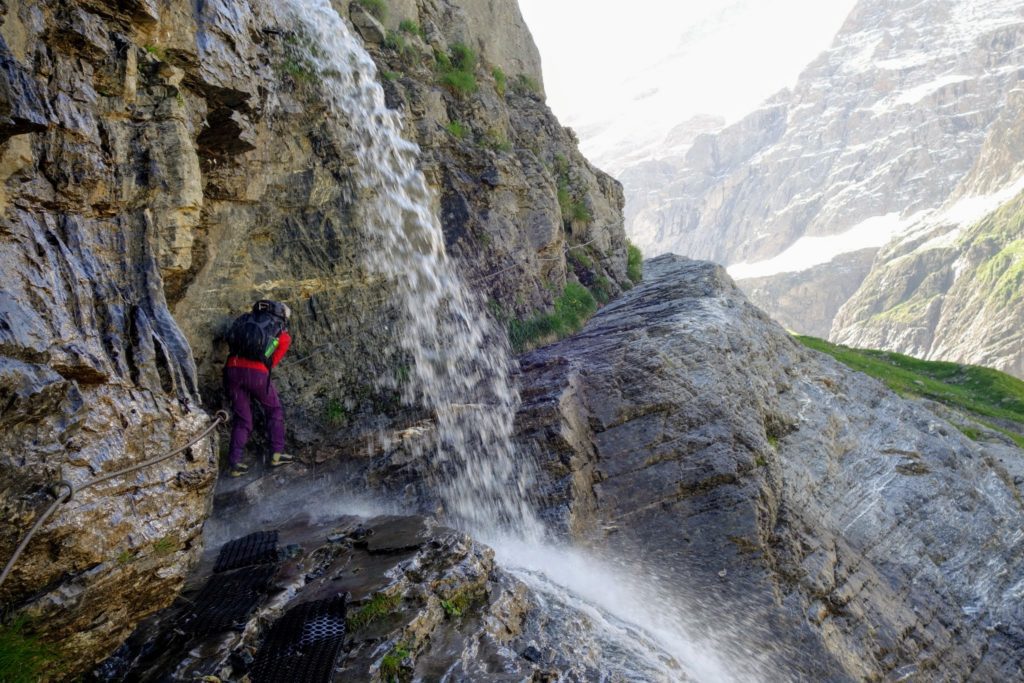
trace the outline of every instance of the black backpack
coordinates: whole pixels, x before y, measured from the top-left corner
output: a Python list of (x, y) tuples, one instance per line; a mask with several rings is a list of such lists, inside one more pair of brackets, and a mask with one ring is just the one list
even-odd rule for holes
[(272, 356), (277, 347), (277, 338), (285, 328), (284, 320), (280, 317), (264, 311), (245, 313), (235, 320), (230, 329), (227, 336), (230, 355), (262, 362), (270, 367)]

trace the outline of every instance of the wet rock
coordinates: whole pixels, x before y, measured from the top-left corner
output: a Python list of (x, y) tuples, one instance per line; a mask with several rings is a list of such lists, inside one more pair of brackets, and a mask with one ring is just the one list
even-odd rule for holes
[(372, 533), (364, 537), (367, 551), (373, 554), (402, 552), (419, 548), (430, 538), (431, 525), (426, 518), (406, 517), (382, 520), (372, 527)]
[[(399, 376), (406, 362), (392, 350), (398, 322), (387, 285), (370, 277), (362, 263), (373, 244), (362, 220), (363, 201), (352, 181), (354, 159), (343, 122), (326, 127), (320, 65), (303, 61), (302, 30), (281, 13), (280, 3), (158, 3), (154, 0), (6, 2), (0, 56), (0, 258), (6, 281), (0, 295), (0, 509), (8, 523), (0, 537), (0, 553), (9, 554), (49, 500), (46, 488), (61, 477), (76, 485), (170, 449), (208, 424), (201, 407), (219, 407), (224, 332), (232, 319), (258, 298), (283, 299), (293, 307), (295, 346), (274, 378), (288, 405), (289, 441), (311, 461), (347, 467), (345, 481), (365, 481), (378, 430), (398, 432), (430, 417), (404, 407), (398, 390), (377, 380)], [(514, 4), (394, 1), (386, 27), (393, 30), (404, 17), (420, 21), (426, 38), (409, 38), (426, 57), (462, 42), (479, 47), (480, 97), (464, 98), (438, 85), (434, 67), (422, 61), (400, 66), (403, 57), (382, 44), (370, 45), (382, 70), (404, 73), (388, 91), (406, 118), (408, 135), (424, 148), (423, 167), (444, 208), (449, 246), (473, 287), (517, 317), (548, 307), (567, 280), (604, 277), (612, 294), (626, 285), (619, 186), (589, 166), (537, 93), (499, 92), (493, 67), (540, 82), (539, 58)], [(172, 600), (200, 551), (199, 531), (210, 508), (219, 452), (210, 438), (176, 459), (76, 496), (41, 532), (0, 592), (3, 602), (39, 620), (42, 640), (59, 642), (68, 672), (77, 672), (114, 649), (137, 621)], [(567, 181), (593, 220), (565, 216), (558, 202), (558, 183)], [(426, 500), (410, 469), (394, 475), (406, 501)], [(457, 141), (444, 127), (457, 117), (474, 130), (473, 140)], [(220, 499), (249, 500), (264, 490), (241, 483)], [(582, 247), (594, 265), (567, 264), (566, 247)], [(269, 483), (306, 474), (294, 465), (295, 474), (273, 474)], [(406, 551), (380, 540), (382, 553)]]
[[(577, 625), (570, 629), (549, 628), (545, 601), (494, 564), (492, 551), (470, 538), (422, 517), (390, 517), (347, 520), (352, 527), (381, 529), (395, 551), (381, 555), (365, 548), (333, 545), (326, 537), (342, 520), (295, 519), (279, 528), (281, 543), (301, 546), (304, 552), (282, 559), (275, 572), (276, 590), (261, 599), (239, 628), (181, 637), (183, 614), (206, 611), (209, 594), (191, 588), (176, 605), (145, 622), (125, 646), (91, 675), (94, 680), (129, 680), (171, 674), (176, 678), (238, 680), (255, 666), (268, 666), (273, 626), (295, 607), (346, 596), (346, 642), (336, 661), (334, 680), (386, 680), (395, 676), (434, 681), (447, 674), (459, 680), (495, 681), (580, 679), (581, 667), (563, 657), (558, 663), (542, 652), (569, 652), (575, 646), (599, 652), (586, 616), (568, 609), (559, 615)], [(211, 547), (199, 573), (189, 581), (194, 588), (209, 582), (216, 547)], [(605, 655), (596, 654), (592, 664), (599, 671)]]
[[(1021, 462), (1021, 451), (1008, 445), (975, 444), (924, 406), (904, 401), (877, 382), (805, 349), (745, 300), (721, 267), (667, 255), (645, 263), (645, 283), (603, 309), (577, 336), (522, 357), (524, 402), (518, 423), (522, 444), (539, 455), (545, 475), (539, 488), (548, 519), (584, 543), (607, 549), (660, 576), (713, 614), (717, 629), (733, 626), (765, 652), (781, 647), (780, 668), (815, 680), (892, 678), (906, 666), (955, 678), (1013, 679), (1023, 665), (1015, 637), (998, 632), (997, 624), (1021, 624), (1014, 587), (1022, 570), (1024, 507), (1006, 464)], [(983, 455), (990, 449), (1008, 449), (1000, 459)]]

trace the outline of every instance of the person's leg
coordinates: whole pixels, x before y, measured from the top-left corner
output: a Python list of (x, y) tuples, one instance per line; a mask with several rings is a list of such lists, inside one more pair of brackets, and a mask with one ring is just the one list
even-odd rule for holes
[(285, 447), (285, 432), (283, 407), (275, 388), (268, 378), (265, 391), (260, 400), (264, 408), (267, 424), (268, 434), (273, 453), (284, 453)]
[(233, 415), (233, 424), (229, 454), (229, 463), (233, 466), (240, 464), (243, 459), (245, 447), (252, 430), (253, 426), (249, 393), (247, 389), (247, 370), (242, 368), (227, 368), (225, 372), (225, 391), (231, 402)]

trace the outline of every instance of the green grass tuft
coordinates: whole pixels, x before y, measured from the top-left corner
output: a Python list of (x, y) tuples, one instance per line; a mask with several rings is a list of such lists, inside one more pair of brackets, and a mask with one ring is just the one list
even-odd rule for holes
[(399, 31), (389, 30), (384, 41), (384, 46), (396, 52), (403, 52), (409, 47), (405, 38)]
[(494, 129), (490, 130), (481, 137), (479, 143), (481, 147), (501, 152), (510, 152), (512, 149), (512, 143), (499, 132)]
[(459, 121), (452, 121), (446, 125), (446, 130), (454, 137), (461, 140), (466, 138), (470, 134), (470, 129)]
[(500, 97), (505, 97), (507, 89), (507, 77), (503, 70), (499, 67), (495, 66), (492, 70), (492, 75), (495, 81), (495, 90)]
[[(936, 361), (926, 361), (893, 352), (857, 349), (833, 344), (820, 339), (797, 335), (797, 339), (806, 346), (832, 356), (847, 366), (881, 380), (893, 390), (904, 396), (930, 399), (978, 417), (980, 422), (1006, 435), (1024, 448), (1024, 382), (999, 371), (983, 367)], [(1009, 421), (1020, 428), (1012, 430), (991, 421)], [(972, 439), (981, 434), (968, 428), (974, 435), (960, 429)]]
[(350, 631), (362, 629), (381, 618), (394, 612), (401, 603), (401, 598), (398, 594), (392, 595), (377, 593), (369, 602), (354, 613), (348, 616), (347, 623)]
[(59, 660), (56, 647), (43, 643), (28, 630), (28, 620), (23, 616), (18, 616), (8, 625), (0, 626), (0, 681), (7, 683), (32, 683), (47, 679), (43, 672), (52, 672)]
[(412, 655), (411, 651), (408, 645), (403, 643), (399, 643), (382, 658), (379, 671), (382, 680), (388, 683), (396, 683), (401, 680), (401, 675), (404, 661)]
[(569, 259), (573, 265), (588, 270), (594, 270), (594, 261), (586, 251), (582, 249), (576, 249), (571, 246), (568, 250)]
[(475, 71), (478, 61), (477, 53), (463, 43), (455, 43), (450, 50), (452, 64), (454, 68), (464, 71), (471, 72)]
[(165, 48), (155, 45), (148, 44), (144, 46), (146, 52), (162, 62), (167, 61), (166, 52)]
[(174, 553), (180, 548), (177, 540), (174, 536), (169, 534), (153, 543), (153, 553), (158, 556), (166, 556)]
[(340, 399), (332, 398), (327, 401), (324, 410), (325, 421), (332, 426), (338, 426), (347, 422), (348, 416), (348, 412)]
[(424, 32), (421, 26), (416, 21), (409, 19), (403, 19), (399, 25), (399, 30), (404, 33), (425, 38)]
[(579, 283), (568, 282), (563, 293), (554, 303), (554, 310), (549, 313), (539, 314), (527, 320), (510, 320), (509, 325), (509, 339), (516, 352), (521, 352), (547, 342), (563, 338), (579, 330), (588, 319), (596, 312), (597, 303), (592, 293)]
[(358, 0), (358, 3), (372, 15), (380, 21), (382, 22), (386, 20), (387, 14), (387, 6), (383, 0)]
[(580, 191), (572, 185), (570, 173), (570, 165), (568, 159), (562, 155), (556, 154), (554, 158), (554, 169), (557, 185), (557, 197), (563, 220), (566, 224), (572, 221), (587, 223), (591, 222), (592, 216), (587, 206), (585, 197), (580, 196)]
[(443, 73), (439, 77), (439, 83), (447, 88), (455, 94), (464, 95), (475, 93), (478, 87), (475, 77), (472, 73), (458, 70), (453, 70)]
[(607, 303), (611, 300), (613, 293), (611, 282), (604, 275), (598, 275), (590, 286), (589, 289), (597, 302), (602, 305)]
[(627, 276), (634, 284), (639, 283), (642, 279), (642, 268), (643, 256), (641, 250), (635, 245), (627, 241)]
[(438, 74), (438, 82), (459, 96), (475, 93), (478, 88), (475, 75), (478, 58), (475, 52), (464, 44), (458, 43), (452, 46), (449, 55), (435, 49), (435, 62)]

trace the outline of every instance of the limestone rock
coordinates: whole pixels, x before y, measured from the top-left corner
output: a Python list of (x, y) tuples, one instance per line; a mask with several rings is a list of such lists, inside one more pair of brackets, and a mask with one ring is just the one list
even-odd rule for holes
[[(9, 522), (0, 536), (0, 553), (7, 555), (49, 500), (45, 488), (61, 476), (76, 484), (168, 449), (208, 423), (199, 407), (219, 408), (224, 330), (259, 297), (285, 300), (294, 310), (295, 347), (274, 378), (288, 406), (289, 443), (308, 458), (365, 466), (362, 447), (381, 429), (401, 429), (421, 418), (378, 380), (400, 375), (404, 361), (393, 350), (397, 324), (388, 284), (369, 277), (363, 264), (372, 241), (361, 228), (362, 198), (352, 182), (353, 154), (342, 125), (325, 128), (321, 70), (281, 3), (48, 0), (5, 2), (0, 9), (0, 261), (6, 277), (0, 296), (0, 423), (0, 506)], [(514, 3), (488, 4), (395, 0), (385, 26), (392, 31), (406, 18), (420, 22), (426, 38), (410, 37), (424, 60), (462, 40), (481, 56), (479, 97), (463, 98), (442, 88), (430, 61), (403, 66), (398, 83), (387, 81), (389, 101), (406, 116), (408, 135), (423, 147), (423, 168), (437, 195), (451, 250), (482, 299), (491, 298), (509, 315), (526, 315), (549, 306), (566, 279), (605, 280), (612, 295), (625, 283), (625, 250), (619, 185), (591, 168), (536, 93), (499, 95), (493, 67), (540, 82), (539, 58)], [(200, 549), (198, 533), (209, 508), (217, 465), (216, 441), (210, 438), (183, 457), (77, 497), (43, 529), (0, 592), (4, 604), (34, 617), (40, 639), (62, 643), (67, 671), (78, 672), (112, 650), (138, 620), (172, 600)], [(570, 219), (558, 204), (558, 185), (564, 179), (592, 220)], [(443, 128), (456, 116), (475, 132), (472, 140), (458, 141)], [(390, 47), (370, 45), (383, 71), (402, 59)], [(568, 266), (567, 247), (584, 248), (592, 265)]]
[[(1015, 595), (1024, 560), (1019, 529), (1024, 518), (1020, 483), (1014, 478), (1023, 454), (1014, 447), (976, 444), (926, 407), (904, 401), (875, 381), (803, 348), (747, 301), (720, 267), (668, 255), (646, 262), (644, 283), (602, 310), (577, 336), (523, 356), (524, 405), (519, 418), (520, 441), (540, 455), (545, 482), (538, 487), (548, 518), (581, 541), (623, 557), (667, 581), (679, 595), (713, 614), (717, 630), (735, 629), (755, 651), (771, 652), (782, 671), (812, 680), (860, 680), (901, 676), (1012, 680), (1021, 674), (1020, 637), (1024, 626)], [(740, 648), (738, 641), (728, 638), (722, 649)]]
[(860, 287), (871, 270), (877, 250), (867, 249), (841, 255), (829, 263), (800, 271), (764, 277), (738, 280), (738, 284), (756, 306), (771, 313), (772, 317), (786, 329), (825, 339), (829, 338), (836, 315)]
[(1021, 276), (1024, 197), (1019, 195), (970, 228), (945, 225), (888, 246), (859, 289), (837, 313), (830, 336), (842, 344), (891, 350), (928, 359), (953, 361), (990, 367), (1024, 378), (1024, 352), (1022, 346)]
[(386, 31), (383, 25), (365, 8), (357, 2), (351, 2), (349, 9), (349, 15), (354, 26), (366, 43), (371, 44), (380, 44), (384, 42), (386, 37)]

